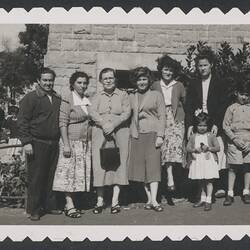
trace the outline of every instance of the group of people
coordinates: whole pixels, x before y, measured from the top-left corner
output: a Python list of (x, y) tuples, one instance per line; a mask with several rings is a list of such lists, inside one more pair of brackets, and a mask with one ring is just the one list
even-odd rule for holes
[[(213, 184), (216, 183), (216, 190), (228, 189), (224, 205), (231, 205), (233, 201), (235, 174), (239, 169), (243, 169), (245, 174), (243, 195), (244, 203), (250, 203), (249, 187), (250, 183), (250, 83), (245, 80), (239, 81), (235, 93), (236, 101), (230, 106), (226, 93), (227, 86), (213, 74), (213, 58), (208, 52), (197, 55), (196, 66), (200, 77), (186, 87), (178, 79), (179, 62), (164, 54), (158, 61), (159, 81), (154, 81), (151, 71), (146, 67), (137, 67), (131, 71), (131, 81), (136, 89), (129, 93), (117, 88), (116, 71), (111, 68), (104, 68), (98, 76), (103, 89), (91, 98), (87, 96), (89, 77), (85, 72), (74, 72), (70, 78), (68, 91), (59, 96), (53, 89), (54, 81), (56, 76), (54, 71), (48, 68), (42, 69), (36, 89), (25, 96), (20, 103), (20, 110), (18, 114), (19, 137), (27, 156), (28, 170), (28, 187), (27, 212), (32, 220), (39, 220), (42, 213), (60, 214), (57, 205), (57, 191), (65, 194), (65, 215), (75, 219), (81, 217), (82, 212), (75, 207), (74, 192), (89, 192), (92, 183), (97, 195), (96, 205), (93, 209), (93, 214), (101, 214), (105, 206), (105, 186), (112, 186), (113, 192), (110, 212), (115, 215), (121, 211), (119, 199), (121, 188), (131, 182), (139, 182), (143, 183), (147, 199), (143, 209), (159, 212), (164, 210), (157, 197), (159, 184), (163, 177), (163, 173), (167, 174), (166, 189), (171, 193), (176, 187), (173, 171), (176, 166), (189, 167), (189, 179), (200, 181), (197, 190), (198, 202), (194, 203), (193, 207), (204, 207), (205, 212), (212, 209)], [(120, 160), (119, 166), (110, 169), (103, 167), (100, 151), (108, 142), (119, 148)], [(228, 187), (221, 187), (226, 177), (222, 174), (226, 167), (226, 162), (229, 166)]]

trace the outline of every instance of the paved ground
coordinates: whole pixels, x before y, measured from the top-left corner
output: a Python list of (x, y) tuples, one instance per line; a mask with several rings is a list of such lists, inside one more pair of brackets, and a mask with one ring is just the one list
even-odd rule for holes
[(121, 213), (117, 215), (110, 214), (110, 210), (108, 207), (102, 214), (94, 215), (91, 210), (86, 210), (80, 219), (73, 219), (69, 218), (64, 215), (44, 215), (39, 222), (33, 222), (28, 219), (23, 209), (11, 208), (0, 208), (0, 225), (32, 225), (30, 224), (38, 225), (250, 225), (250, 205), (243, 204), (239, 197), (236, 197), (235, 203), (229, 207), (225, 207), (222, 205), (223, 199), (217, 200), (213, 207), (212, 211), (204, 212), (202, 208), (192, 208), (192, 204), (188, 202), (185, 202), (177, 204), (173, 207), (167, 206), (169, 205), (164, 206), (164, 212), (160, 213), (152, 211), (147, 211), (143, 209), (143, 204), (130, 205), (130, 209), (123, 209)]
[[(235, 202), (231, 207), (224, 207), (222, 204), (224, 199), (218, 199), (214, 205), (212, 211), (204, 212), (202, 208), (192, 208), (192, 204), (188, 202), (179, 203), (172, 207), (165, 205), (163, 213), (157, 213), (153, 211), (147, 211), (143, 209), (143, 204), (137, 204), (131, 205), (127, 209), (123, 208), (122, 212), (117, 215), (110, 214), (110, 208), (107, 208), (101, 215), (94, 215), (91, 210), (86, 210), (80, 219), (73, 219), (69, 218), (64, 215), (44, 215), (39, 222), (33, 222), (28, 219), (23, 209), (13, 208), (8, 208), (6, 207), (0, 208), (0, 225), (28, 225), (32, 224), (37, 225), (250, 225), (250, 205), (243, 204), (240, 197), (236, 197)], [(3, 154), (3, 150), (0, 150), (0, 158)]]

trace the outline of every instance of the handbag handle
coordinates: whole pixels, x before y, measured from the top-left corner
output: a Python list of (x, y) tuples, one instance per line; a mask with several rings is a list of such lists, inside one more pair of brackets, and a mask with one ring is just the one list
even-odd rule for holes
[[(107, 141), (106, 137), (104, 137), (104, 140), (102, 144), (101, 148), (104, 148), (108, 140)], [(117, 146), (115, 138), (112, 136), (111, 135), (111, 139), (114, 143), (116, 149), (117, 147)]]

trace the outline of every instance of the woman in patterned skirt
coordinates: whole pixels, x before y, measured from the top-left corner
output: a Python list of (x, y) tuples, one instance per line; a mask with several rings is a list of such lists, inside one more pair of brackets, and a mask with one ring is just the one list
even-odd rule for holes
[[(173, 174), (173, 167), (177, 165), (177, 164), (181, 165), (183, 163), (184, 155), (183, 149), (184, 141), (184, 123), (185, 115), (184, 111), (185, 95), (185, 89), (182, 83), (176, 80), (175, 80), (178, 73), (179, 67), (179, 63), (167, 55), (163, 55), (162, 57), (158, 59), (158, 64), (157, 68), (161, 76), (161, 80), (156, 82), (152, 85), (152, 89), (160, 91), (163, 95), (165, 103), (166, 120), (165, 137), (164, 142), (162, 148), (161, 160), (162, 166), (166, 167), (168, 180), (167, 183), (169, 191), (175, 191), (175, 186)], [(174, 205), (171, 198), (168, 201), (169, 205)]]
[(60, 109), (59, 124), (61, 132), (60, 151), (58, 163), (54, 179), (53, 190), (58, 191), (65, 192), (66, 201), (65, 210), (65, 215), (72, 218), (77, 218), (81, 217), (81, 213), (75, 208), (73, 198), (74, 192), (80, 192), (89, 191), (90, 187), (91, 157), (90, 131), (89, 122), (88, 107), (90, 104), (89, 99), (85, 96), (89, 81), (89, 76), (83, 72), (74, 72), (70, 78), (70, 90), (62, 96), (62, 101)]

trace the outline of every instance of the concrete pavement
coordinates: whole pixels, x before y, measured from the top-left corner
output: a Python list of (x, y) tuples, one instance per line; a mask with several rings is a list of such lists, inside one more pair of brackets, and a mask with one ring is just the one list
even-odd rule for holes
[(163, 212), (159, 213), (150, 210), (148, 211), (143, 209), (143, 204), (135, 204), (131, 205), (126, 209), (123, 208), (120, 214), (114, 215), (110, 214), (110, 208), (105, 209), (102, 214), (94, 215), (91, 210), (86, 210), (80, 219), (73, 219), (65, 216), (64, 214), (60, 215), (46, 215), (42, 217), (40, 221), (34, 222), (29, 220), (23, 209), (15, 208), (0, 208), (0, 224), (3, 225), (250, 225), (250, 205), (246, 205), (241, 201), (240, 197), (236, 197), (235, 201), (231, 207), (224, 207), (222, 203), (224, 199), (218, 199), (214, 205), (212, 211), (204, 212), (202, 208), (193, 208), (191, 203), (187, 202), (179, 203), (172, 207), (165, 205)]

